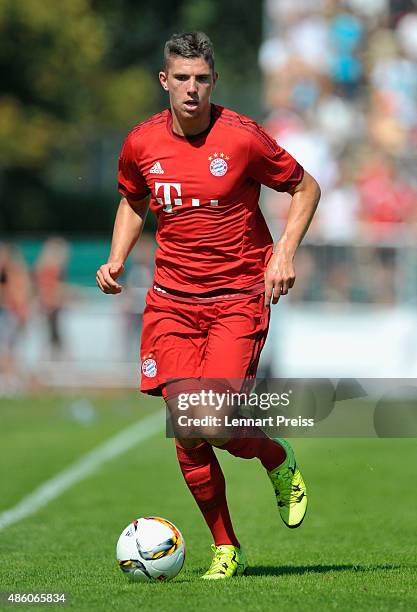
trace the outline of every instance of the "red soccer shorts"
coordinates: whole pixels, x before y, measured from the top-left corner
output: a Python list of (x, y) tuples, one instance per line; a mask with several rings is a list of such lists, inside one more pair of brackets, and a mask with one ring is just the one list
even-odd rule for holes
[(157, 293), (154, 289), (150, 289), (147, 296), (143, 319), (141, 347), (141, 391), (153, 395), (164, 395), (166, 382), (176, 379), (251, 379), (255, 377), (261, 351), (265, 342), (268, 330), (270, 309), (264, 308), (264, 294), (252, 296), (239, 296), (235, 299), (219, 299), (208, 303), (196, 302), (182, 302)]

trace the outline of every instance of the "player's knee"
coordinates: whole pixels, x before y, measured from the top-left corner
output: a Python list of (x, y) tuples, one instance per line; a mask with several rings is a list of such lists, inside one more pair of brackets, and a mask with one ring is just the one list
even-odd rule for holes
[(176, 444), (186, 449), (194, 448), (203, 442), (204, 441), (200, 438), (176, 438)]
[(179, 404), (177, 398), (171, 398), (166, 402), (169, 409), (171, 424), (177, 439), (187, 441), (187, 448), (191, 448), (197, 444), (191, 441), (212, 440), (225, 437), (225, 433), (222, 429), (222, 419), (216, 414), (210, 414), (210, 407), (203, 405), (204, 404), (188, 406), (186, 411)]
[(224, 437), (224, 432), (221, 431), (218, 426), (212, 425), (202, 425), (197, 428), (198, 436), (212, 445), (216, 446), (218, 445), (216, 441)]

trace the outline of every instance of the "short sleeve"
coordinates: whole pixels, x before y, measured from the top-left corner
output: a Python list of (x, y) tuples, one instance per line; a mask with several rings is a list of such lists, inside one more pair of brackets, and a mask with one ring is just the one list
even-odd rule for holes
[(136, 201), (143, 199), (151, 192), (138, 166), (135, 154), (132, 145), (131, 136), (128, 136), (124, 142), (119, 158), (118, 175), (118, 191), (129, 200)]
[(304, 170), (302, 166), (284, 149), (278, 145), (278, 143), (265, 132), (262, 127), (256, 124), (256, 128), (251, 129), (250, 143), (248, 155), (248, 173), (252, 178), (260, 183), (280, 192), (284, 192), (292, 190), (303, 178)]

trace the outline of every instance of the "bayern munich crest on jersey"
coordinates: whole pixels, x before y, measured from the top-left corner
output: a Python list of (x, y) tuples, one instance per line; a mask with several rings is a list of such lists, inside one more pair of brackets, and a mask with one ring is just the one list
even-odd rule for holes
[(217, 152), (207, 158), (210, 162), (210, 171), (213, 176), (220, 177), (225, 175), (228, 170), (228, 166), (227, 161), (231, 158), (223, 153), (218, 154)]
[(157, 373), (157, 368), (156, 361), (153, 359), (146, 359), (142, 364), (142, 372), (144, 376), (151, 378), (155, 377)]

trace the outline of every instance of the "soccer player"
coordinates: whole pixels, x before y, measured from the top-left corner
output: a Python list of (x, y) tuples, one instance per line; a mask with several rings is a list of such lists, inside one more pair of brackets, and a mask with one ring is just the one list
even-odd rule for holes
[[(116, 216), (109, 260), (97, 270), (97, 284), (104, 293), (117, 294), (123, 290), (118, 281), (129, 253), (140, 236), (149, 206), (158, 219), (154, 283), (147, 296), (143, 320), (141, 347), (142, 376), (141, 389), (144, 393), (163, 396), (169, 406), (187, 386), (186, 381), (229, 379), (250, 380), (255, 376), (258, 360), (267, 335), (270, 307), (289, 291), (295, 280), (294, 255), (311, 221), (320, 197), (320, 189), (315, 180), (254, 121), (209, 101), (219, 75), (215, 72), (213, 47), (207, 36), (199, 31), (171, 36), (165, 46), (164, 69), (158, 74), (161, 85), (169, 95), (170, 108), (146, 120), (131, 131), (124, 142), (119, 160), (118, 186), (122, 196)], [(289, 528), (301, 525), (307, 506), (306, 488), (289, 443), (281, 439), (270, 439), (257, 427), (247, 427), (242, 436), (225, 439), (215, 438), (211, 429), (201, 430), (197, 438), (182, 437), (176, 439), (178, 461), (186, 483), (196, 501), (213, 536), (213, 560), (203, 579), (223, 579), (243, 574), (247, 568), (246, 556), (234, 531), (227, 504), (224, 477), (213, 449), (213, 445), (241, 458), (258, 458), (272, 482), (281, 518)], [(258, 203), (261, 184), (293, 195), (286, 226), (275, 248)]]

